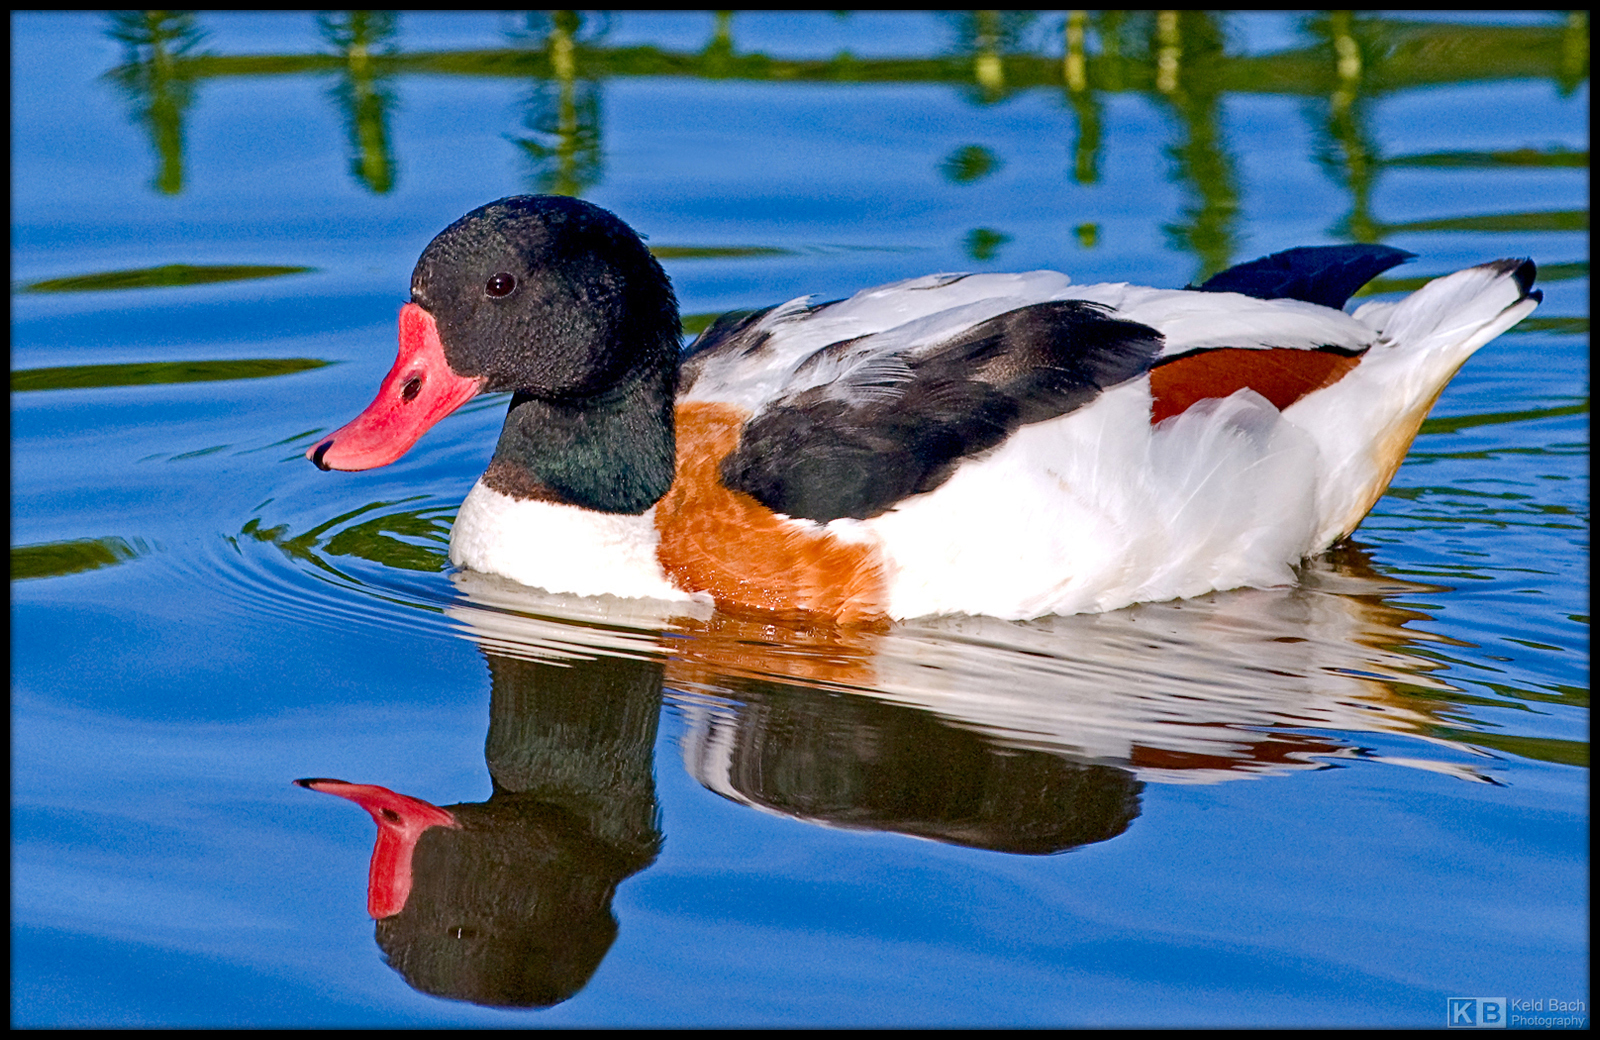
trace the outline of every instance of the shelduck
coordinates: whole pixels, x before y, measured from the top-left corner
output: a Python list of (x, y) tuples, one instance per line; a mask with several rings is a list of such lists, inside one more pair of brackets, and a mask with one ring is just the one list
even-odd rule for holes
[(1174, 291), (1116, 283), (1078, 285), (1059, 272), (933, 275), (884, 285), (826, 303), (803, 297), (757, 312), (723, 316), (684, 349), (673, 287), (639, 236), (612, 213), (575, 198), (516, 195), (473, 210), (439, 234), (420, 255), (400, 318), (399, 356), (369, 408), (306, 452), (320, 469), (363, 470), (396, 461), (431, 426), (480, 392), (512, 391), (508, 415), (487, 469), (462, 504), (450, 537), (452, 563), (560, 593), (716, 601), (720, 606), (830, 617), (846, 623), (957, 612), (1016, 619), (1293, 582), (1292, 565), (1352, 533), (1389, 484), (1435, 399), (1468, 357), (1537, 307), (1532, 260), (1498, 259), (1433, 280), (1403, 299), (1341, 310), (1356, 289), (1413, 254), (1374, 244), (1296, 248), (1228, 269), (1199, 286)]

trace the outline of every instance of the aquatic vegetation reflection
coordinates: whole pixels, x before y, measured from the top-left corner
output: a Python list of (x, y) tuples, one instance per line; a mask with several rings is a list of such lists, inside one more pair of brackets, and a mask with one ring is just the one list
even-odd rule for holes
[[(183, 191), (184, 123), (201, 83), (212, 78), (268, 74), (336, 74), (331, 94), (347, 132), (351, 177), (375, 195), (392, 191), (402, 163), (389, 131), (399, 81), (408, 74), (513, 77), (531, 82), (521, 101), (523, 133), (506, 136), (526, 166), (527, 190), (581, 196), (605, 177), (604, 83), (622, 77), (671, 76), (775, 82), (948, 83), (975, 105), (992, 106), (1024, 90), (1059, 90), (1072, 121), (1067, 181), (1090, 186), (1101, 180), (1105, 97), (1130, 91), (1146, 94), (1171, 114), (1170, 177), (1186, 194), (1180, 219), (1164, 226), (1170, 245), (1196, 257), (1195, 282), (1233, 263), (1243, 245), (1237, 223), (1241, 205), (1238, 165), (1219, 120), (1225, 98), (1256, 93), (1302, 95), (1317, 162), (1350, 199), (1346, 213), (1328, 230), (1338, 238), (1367, 243), (1411, 231), (1561, 231), (1587, 228), (1587, 211), (1458, 215), (1419, 222), (1385, 222), (1371, 204), (1384, 170), (1428, 165), (1462, 169), (1565, 168), (1587, 164), (1587, 153), (1527, 147), (1496, 155), (1383, 155), (1372, 133), (1374, 102), (1403, 90), (1442, 83), (1542, 77), (1569, 93), (1588, 76), (1587, 13), (1575, 12), (1560, 26), (1484, 26), (1412, 21), (1378, 13), (1307, 13), (1300, 27), (1306, 45), (1269, 54), (1232, 54), (1225, 13), (1169, 12), (1070, 12), (1055, 31), (1038, 12), (954, 12), (943, 15), (952, 39), (944, 54), (868, 60), (845, 53), (826, 61), (792, 60), (739, 50), (733, 12), (718, 13), (708, 42), (699, 52), (674, 52), (651, 46), (609, 47), (610, 18), (574, 12), (532, 13), (506, 31), (508, 48), (460, 52), (409, 52), (400, 45), (399, 15), (385, 11), (316, 16), (320, 36), (333, 53), (228, 57), (203, 51), (200, 15), (164, 13), (111, 15), (107, 34), (124, 46), (124, 63), (107, 73), (150, 134), (160, 164), (154, 187), (167, 195)], [(975, 185), (1004, 168), (1007, 158), (986, 145), (960, 147), (941, 162), (941, 173), (954, 185)], [(979, 228), (969, 236), (966, 253), (977, 261), (994, 259), (1005, 232)], [(1098, 230), (1077, 236), (1086, 249), (1098, 245)]]
[(160, 166), (151, 184), (160, 194), (175, 195), (183, 190), (184, 113), (194, 102), (195, 82), (188, 59), (193, 57), (204, 36), (194, 12), (134, 11), (112, 13), (106, 35), (124, 45), (124, 62), (107, 74), (133, 108), (135, 121), (144, 123), (151, 135)]
[(379, 61), (396, 53), (397, 17), (396, 12), (352, 11), (341, 13), (323, 13), (316, 15), (319, 34), (334, 50), (345, 65), (344, 74), (329, 92), (341, 111), (348, 139), (351, 175), (374, 194), (387, 194), (394, 189), (395, 173), (388, 123), (396, 101), (388, 65)]

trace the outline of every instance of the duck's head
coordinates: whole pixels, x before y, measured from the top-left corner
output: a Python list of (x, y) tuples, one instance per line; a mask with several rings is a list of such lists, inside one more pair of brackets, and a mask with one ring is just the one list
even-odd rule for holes
[[(399, 354), (373, 402), (354, 420), (312, 446), (306, 456), (322, 469), (359, 470), (385, 465), (401, 457), (429, 428), (480, 392), (516, 392), (494, 461), (526, 471), (519, 475), (565, 499), (572, 472), (592, 469), (606, 448), (592, 434), (604, 431), (609, 417), (633, 415), (632, 426), (640, 426), (639, 409), (644, 408), (650, 425), (664, 413), (667, 419), (667, 481), (671, 475), (671, 412), (680, 346), (678, 307), (667, 277), (638, 235), (612, 213), (577, 199), (555, 196), (513, 196), (476, 209), (442, 231), (422, 252), (411, 279), (411, 300), (401, 308)], [(634, 500), (661, 482), (658, 473), (618, 503), (601, 488), (602, 507), (631, 512)], [(660, 469), (659, 444), (643, 445), (645, 469)], [(581, 428), (562, 429), (569, 420)]]

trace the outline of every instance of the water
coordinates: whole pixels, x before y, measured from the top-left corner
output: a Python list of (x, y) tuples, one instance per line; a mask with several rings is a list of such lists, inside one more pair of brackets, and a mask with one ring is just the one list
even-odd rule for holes
[[(304, 15), (214, 14), (154, 27), (172, 63), (153, 61), (152, 27), (93, 14), (13, 15), (12, 432), (12, 1022), (29, 1025), (1441, 1024), (1453, 996), (1506, 997), (1509, 1013), (1588, 1022), (1588, 25), (1542, 14), (1344, 21), (1276, 15), (1089, 20), (1083, 90), (1065, 88), (1063, 15), (616, 14), (610, 21), (411, 14), (359, 24)], [(450, 571), (443, 555), (450, 516), (486, 461), (505, 398), (475, 401), (391, 467), (358, 475), (317, 473), (303, 449), (364, 406), (392, 358), (395, 316), (420, 247), (465, 210), (508, 193), (576, 190), (648, 234), (674, 281), (691, 331), (721, 312), (939, 271), (1062, 268), (1077, 278), (1177, 285), (1287, 245), (1376, 239), (1420, 254), (1386, 285), (1502, 256), (1534, 256), (1547, 299), (1534, 317), (1475, 357), (1443, 395), (1390, 491), (1349, 544), (1305, 566), (1302, 585), (1024, 623), (952, 618), (860, 632), (723, 615), (664, 617), (621, 602), (553, 597)], [(475, 829), (420, 845), (411, 914), (375, 927), (364, 911), (373, 826), (354, 806), (289, 784), (302, 776), (343, 777), (452, 808)], [(501, 1010), (422, 991), (546, 1003), (546, 1010)]]

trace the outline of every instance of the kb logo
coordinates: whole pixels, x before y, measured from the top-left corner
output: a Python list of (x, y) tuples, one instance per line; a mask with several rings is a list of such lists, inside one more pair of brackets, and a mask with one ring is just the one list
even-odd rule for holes
[(1506, 997), (1496, 998), (1447, 998), (1447, 1026), (1451, 1028), (1506, 1028)]

